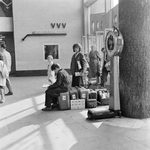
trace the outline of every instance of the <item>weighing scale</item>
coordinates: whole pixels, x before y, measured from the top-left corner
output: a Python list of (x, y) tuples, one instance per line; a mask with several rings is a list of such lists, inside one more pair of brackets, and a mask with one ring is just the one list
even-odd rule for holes
[(111, 57), (110, 66), (110, 92), (109, 107), (98, 107), (93, 109), (89, 109), (87, 113), (88, 117), (87, 119), (98, 119), (111, 118), (116, 116), (120, 116), (121, 118), (120, 101), (119, 84), (119, 63), (120, 55), (121, 55), (124, 43), (123, 37), (120, 31), (114, 25), (112, 31), (108, 31), (105, 38), (105, 47), (107, 54)]

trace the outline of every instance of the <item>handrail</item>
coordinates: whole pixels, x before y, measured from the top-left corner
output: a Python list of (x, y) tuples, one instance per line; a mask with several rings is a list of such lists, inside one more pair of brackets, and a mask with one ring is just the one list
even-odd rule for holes
[(23, 42), (28, 36), (46, 36), (44, 35), (49, 36), (59, 36), (57, 35), (62, 36), (63, 35), (64, 36), (68, 34), (66, 33), (41, 33), (43, 34), (38, 33), (40, 34), (36, 33), (38, 34), (33, 33), (31, 34), (26, 34), (22, 39)]

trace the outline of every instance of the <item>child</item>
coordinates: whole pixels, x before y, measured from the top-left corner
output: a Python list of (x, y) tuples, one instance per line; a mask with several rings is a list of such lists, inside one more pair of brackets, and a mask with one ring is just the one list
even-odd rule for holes
[(48, 62), (48, 66), (47, 70), (48, 68), (47, 73), (47, 77), (50, 84), (51, 85), (56, 82), (56, 79), (54, 71), (51, 70), (51, 67), (53, 63), (53, 56), (51, 55), (50, 54), (47, 58)]
[(0, 54), (0, 90), (1, 98), (0, 103), (4, 103), (5, 101), (5, 91), (6, 81), (6, 77), (8, 77), (8, 71), (6, 66), (3, 61), (3, 56), (4, 55)]

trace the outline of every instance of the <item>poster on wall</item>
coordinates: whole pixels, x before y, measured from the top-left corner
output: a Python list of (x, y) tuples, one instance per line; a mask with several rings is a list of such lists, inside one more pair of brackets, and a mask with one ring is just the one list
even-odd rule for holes
[(57, 44), (44, 44), (44, 59), (46, 60), (48, 56), (48, 55), (52, 55), (53, 57), (53, 59), (59, 59), (59, 51), (58, 53), (59, 49), (59, 45)]

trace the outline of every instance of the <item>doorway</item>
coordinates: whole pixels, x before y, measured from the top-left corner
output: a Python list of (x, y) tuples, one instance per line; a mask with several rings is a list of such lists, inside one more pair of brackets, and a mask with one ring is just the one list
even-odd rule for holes
[(102, 57), (102, 53), (101, 50), (104, 46), (104, 31), (97, 31), (96, 34), (96, 39), (97, 43), (96, 41), (97, 45), (97, 51), (99, 52), (100, 56), (101, 57)]

